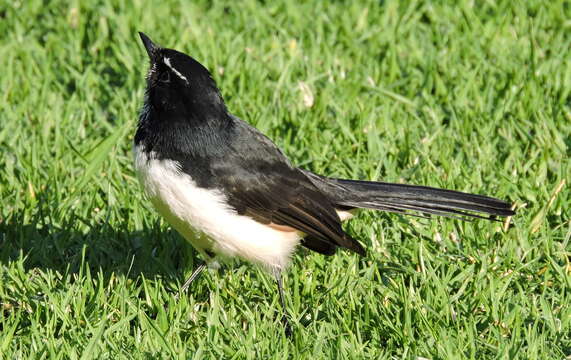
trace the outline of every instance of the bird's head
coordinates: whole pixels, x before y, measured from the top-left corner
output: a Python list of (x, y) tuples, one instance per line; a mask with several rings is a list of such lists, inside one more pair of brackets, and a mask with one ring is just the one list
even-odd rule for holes
[(189, 118), (198, 117), (202, 114), (213, 114), (226, 111), (225, 105), (215, 82), (206, 68), (193, 58), (181, 52), (171, 49), (163, 48), (154, 44), (148, 36), (141, 32), (140, 36), (150, 60), (150, 68), (147, 76), (146, 105), (151, 107), (155, 112), (184, 116)]

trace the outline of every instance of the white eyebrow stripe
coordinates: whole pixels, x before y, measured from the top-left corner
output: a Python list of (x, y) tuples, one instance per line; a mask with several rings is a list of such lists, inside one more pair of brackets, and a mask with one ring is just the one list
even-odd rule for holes
[(188, 79), (172, 66), (169, 58), (164, 57), (163, 60), (164, 64), (168, 66), (177, 76), (183, 80), (188, 84), (189, 83)]

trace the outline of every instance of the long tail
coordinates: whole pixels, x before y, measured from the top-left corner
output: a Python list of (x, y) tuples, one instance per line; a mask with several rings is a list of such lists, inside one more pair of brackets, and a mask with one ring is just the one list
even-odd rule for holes
[(334, 202), (336, 206), (342, 209), (365, 208), (397, 213), (402, 213), (426, 217), (430, 214), (463, 219), (474, 218), (481, 218), (493, 220), (498, 216), (510, 216), (515, 214), (510, 203), (490, 197), (422, 186), (376, 182), (326, 178), (308, 171), (302, 170), (310, 180)]

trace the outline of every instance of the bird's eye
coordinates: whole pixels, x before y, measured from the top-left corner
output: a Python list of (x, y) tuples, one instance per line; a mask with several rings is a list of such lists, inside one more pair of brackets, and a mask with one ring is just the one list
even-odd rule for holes
[(161, 82), (166, 83), (170, 82), (170, 73), (167, 71), (163, 71), (160, 75), (159, 73), (158, 81)]

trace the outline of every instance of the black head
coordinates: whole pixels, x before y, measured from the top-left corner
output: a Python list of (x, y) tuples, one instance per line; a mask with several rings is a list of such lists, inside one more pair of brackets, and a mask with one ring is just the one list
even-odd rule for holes
[(151, 107), (152, 111), (158, 114), (166, 114), (187, 119), (189, 121), (211, 117), (226, 113), (224, 102), (216, 85), (209, 71), (197, 61), (191, 57), (178, 51), (157, 46), (143, 32), (139, 33), (150, 60), (150, 67), (147, 77), (147, 92), (146, 105)]

